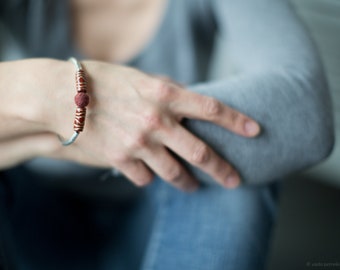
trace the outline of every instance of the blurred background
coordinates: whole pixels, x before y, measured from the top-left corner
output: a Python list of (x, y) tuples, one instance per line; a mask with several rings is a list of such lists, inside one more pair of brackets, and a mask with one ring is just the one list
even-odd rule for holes
[[(318, 47), (325, 67), (333, 100), (333, 107), (335, 115), (336, 137), (336, 143), (332, 155), (324, 162), (318, 166), (299, 174), (288, 177), (284, 182), (280, 202), (280, 207), (277, 224), (274, 233), (268, 264), (268, 270), (336, 269), (340, 269), (340, 135), (340, 0), (290, 0), (296, 11), (310, 32)], [(221, 63), (228, 63), (227, 59), (217, 56), (211, 77), (221, 77), (227, 68)]]

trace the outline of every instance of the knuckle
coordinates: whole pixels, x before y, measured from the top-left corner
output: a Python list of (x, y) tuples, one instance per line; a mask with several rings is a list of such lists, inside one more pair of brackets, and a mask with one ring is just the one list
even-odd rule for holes
[(207, 98), (204, 102), (202, 107), (204, 115), (209, 118), (215, 117), (218, 116), (221, 111), (222, 107), (222, 104), (217, 100), (213, 98)]
[(231, 110), (229, 114), (230, 121), (232, 125), (236, 125), (237, 122), (239, 118), (239, 113), (233, 110)]
[(147, 141), (145, 135), (142, 133), (138, 133), (140, 134), (135, 134), (134, 136), (130, 136), (127, 140), (127, 145), (128, 149), (134, 150), (138, 150), (143, 148), (147, 145)]
[(148, 130), (151, 129), (151, 130), (158, 129), (162, 126), (162, 118), (160, 114), (157, 110), (149, 110), (151, 111), (147, 112), (143, 115), (143, 119), (144, 125)]
[(210, 152), (208, 146), (201, 142), (195, 146), (195, 147), (191, 158), (192, 162), (198, 164), (202, 164), (208, 161), (209, 160)]
[(225, 179), (234, 171), (230, 164), (226, 164), (224, 163), (219, 169), (218, 173), (221, 179)]
[(109, 162), (112, 166), (113, 167), (126, 163), (130, 160), (129, 156), (127, 154), (121, 153), (122, 154), (117, 154), (111, 157), (109, 157)]
[(165, 175), (165, 179), (169, 182), (170, 182), (174, 183), (179, 181), (182, 175), (182, 171), (180, 167), (179, 166), (175, 166), (173, 167), (172, 167), (167, 171)]
[(164, 102), (169, 101), (172, 96), (174, 91), (172, 87), (166, 82), (162, 81), (158, 81), (156, 84), (156, 91), (155, 96), (157, 101), (162, 102)]

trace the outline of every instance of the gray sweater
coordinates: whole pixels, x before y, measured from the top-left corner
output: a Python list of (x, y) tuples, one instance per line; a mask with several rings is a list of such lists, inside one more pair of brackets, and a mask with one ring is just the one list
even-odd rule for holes
[[(305, 30), (287, 2), (282, 0), (169, 0), (168, 8), (158, 31), (141, 53), (127, 63), (146, 72), (167, 75), (179, 82), (187, 85), (190, 90), (213, 97), (257, 120), (263, 129), (261, 135), (254, 139), (243, 138), (210, 123), (196, 120), (185, 120), (184, 125), (234, 165), (240, 173), (245, 184), (262, 184), (315, 164), (325, 158), (331, 151), (333, 144), (333, 123), (330, 97), (321, 64), (314, 46)], [(50, 1), (42, 0), (0, 0), (0, 19), (19, 45), (18, 50), (20, 57), (49, 57), (65, 59), (71, 55), (81, 57), (72, 45), (69, 33), (68, 20), (67, 0)], [(215, 51), (215, 41), (217, 36), (223, 40), (224, 46), (221, 50), (228, 60), (224, 78), (217, 80), (208, 80), (211, 59)], [(187, 163), (186, 165), (199, 180), (211, 182), (210, 177)], [(3, 33), (1, 37), (1, 58), (5, 61), (9, 48), (6, 44), (7, 39)], [(32, 168), (40, 164), (49, 164), (58, 167), (61, 163), (38, 160), (31, 163)]]

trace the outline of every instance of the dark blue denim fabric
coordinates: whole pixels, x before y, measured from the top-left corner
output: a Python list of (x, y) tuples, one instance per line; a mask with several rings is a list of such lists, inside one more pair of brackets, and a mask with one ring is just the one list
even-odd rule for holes
[(204, 186), (196, 193), (186, 194), (171, 187), (157, 178), (152, 185), (140, 191), (138, 196), (126, 201), (89, 199), (64, 190), (49, 186), (31, 177), (22, 168), (5, 172), (11, 175), (11, 181), (2, 180), (0, 187), (1, 236), (6, 248), (6, 260), (12, 264), (13, 269), (24, 270), (67, 269), (98, 270), (114, 269), (131, 270), (137, 269), (150, 270), (186, 269), (201, 270), (240, 269), (245, 270), (263, 269), (276, 210), (276, 186), (248, 187), (228, 191), (216, 186)]

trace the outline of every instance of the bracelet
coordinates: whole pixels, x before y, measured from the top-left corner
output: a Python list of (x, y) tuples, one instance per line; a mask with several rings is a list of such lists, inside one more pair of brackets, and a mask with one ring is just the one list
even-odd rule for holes
[(82, 67), (81, 63), (72, 56), (69, 60), (75, 65), (76, 69), (75, 80), (76, 78), (76, 87), (77, 93), (74, 99), (77, 106), (76, 111), (74, 122), (74, 127), (73, 125), (74, 132), (72, 136), (68, 140), (64, 140), (59, 136), (58, 136), (63, 146), (68, 146), (75, 142), (75, 141), (79, 135), (79, 133), (83, 131), (85, 123), (86, 111), (86, 107), (89, 103), (89, 97), (87, 94), (87, 80), (85, 72)]

